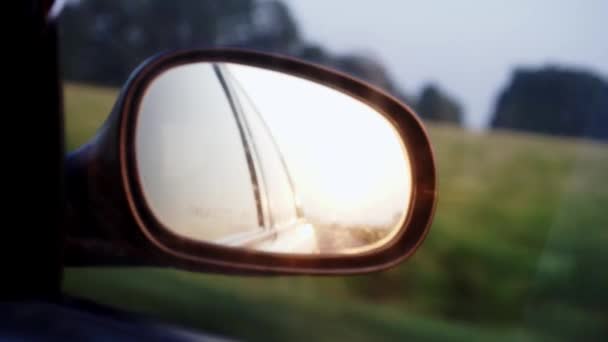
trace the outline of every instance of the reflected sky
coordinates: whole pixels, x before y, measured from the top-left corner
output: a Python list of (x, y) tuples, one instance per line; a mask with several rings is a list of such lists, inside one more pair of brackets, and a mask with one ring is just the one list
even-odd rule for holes
[(235, 121), (224, 92), (210, 63), (175, 67), (156, 78), (147, 89), (140, 106), (136, 132), (136, 158), (144, 193), (148, 204), (159, 220), (176, 232), (186, 236), (204, 236), (211, 240), (232, 233), (258, 230), (258, 220), (251, 182)]

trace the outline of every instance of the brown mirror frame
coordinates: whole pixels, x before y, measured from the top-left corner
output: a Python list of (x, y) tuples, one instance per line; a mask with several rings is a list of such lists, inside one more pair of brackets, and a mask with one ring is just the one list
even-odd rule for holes
[[(236, 49), (167, 51), (150, 58), (136, 69), (123, 88), (109, 117), (94, 139), (67, 157), (68, 189), (70, 216), (66, 258), (67, 265), (148, 265), (168, 266), (198, 271), (249, 274), (356, 274), (376, 271), (394, 266), (413, 254), (428, 234), (436, 203), (436, 176), (432, 149), (423, 125), (410, 108), (376, 87), (336, 71), (287, 57)], [(161, 224), (147, 206), (141, 187), (135, 157), (135, 129), (140, 101), (150, 82), (166, 70), (177, 66), (197, 62), (224, 62), (242, 64), (282, 72), (328, 86), (357, 99), (378, 110), (393, 124), (407, 150), (412, 167), (412, 199), (400, 230), (386, 245), (362, 254), (302, 255), (291, 255), (230, 248), (194, 240), (175, 234)]]

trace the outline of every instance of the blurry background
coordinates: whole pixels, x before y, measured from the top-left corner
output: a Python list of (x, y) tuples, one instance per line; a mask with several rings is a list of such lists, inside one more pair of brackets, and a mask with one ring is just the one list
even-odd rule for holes
[(69, 269), (63, 286), (67, 292), (232, 337), (252, 339), (370, 339), (471, 340), (504, 339), (509, 340), (576, 339), (605, 340), (608, 336), (608, 215), (604, 212), (608, 205), (608, 77), (608, 49), (605, 42), (605, 23), (608, 18), (608, 1), (542, 1), (478, 2), (350, 1), (158, 0), (71, 0), (60, 19), (62, 66), (66, 87), (67, 144), (70, 150), (87, 141), (108, 115), (119, 89), (136, 65), (157, 52), (172, 48), (234, 46), (290, 55), (340, 70), (381, 87), (415, 109), (428, 126), (438, 163), (440, 200), (431, 234), (414, 257), (388, 272), (356, 277), (319, 277), (232, 278), (166, 270), (116, 269)]

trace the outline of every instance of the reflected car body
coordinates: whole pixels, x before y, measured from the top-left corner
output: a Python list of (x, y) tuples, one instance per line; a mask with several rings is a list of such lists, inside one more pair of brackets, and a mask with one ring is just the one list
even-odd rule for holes
[[(319, 252), (318, 244), (313, 226), (306, 221), (300, 206), (295, 184), (281, 152), (270, 129), (244, 89), (239, 84), (238, 80), (232, 76), (227, 67), (215, 63), (214, 70), (230, 103), (248, 165), (255, 203), (258, 208), (258, 221), (262, 225), (256, 230), (237, 233), (222, 237), (215, 241), (219, 244), (235, 247), (243, 247), (272, 252), (314, 254)], [(257, 148), (261, 145), (269, 146), (261, 153)], [(285, 193), (289, 196), (280, 196)]]

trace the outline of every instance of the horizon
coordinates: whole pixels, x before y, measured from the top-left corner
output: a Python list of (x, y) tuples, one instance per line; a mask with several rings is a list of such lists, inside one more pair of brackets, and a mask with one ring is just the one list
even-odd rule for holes
[[(362, 52), (379, 60), (400, 89), (417, 98), (425, 85), (433, 84), (458, 102), (462, 107), (464, 118), (463, 127), (475, 130), (485, 130), (490, 122), (496, 99), (511, 80), (514, 71), (519, 68), (536, 69), (555, 67), (588, 71), (605, 80), (608, 74), (608, 50), (602, 42), (608, 17), (608, 1), (595, 1), (575, 2), (542, 0), (533, 3), (521, 0), (504, 3), (461, 2), (457, 4), (439, 4), (436, 0), (422, 3), (391, 0), (384, 1), (382, 6), (339, 0), (325, 3), (318, 0), (284, 0), (294, 17), (304, 40), (319, 44), (332, 53), (341, 54)], [(341, 13), (340, 20), (320, 13)], [(442, 24), (433, 27), (429, 25), (429, 17)], [(400, 32), (416, 32), (420, 30), (425, 34), (404, 34)], [(410, 13), (406, 21), (400, 13)], [(374, 25), (360, 25), (367, 20)]]

